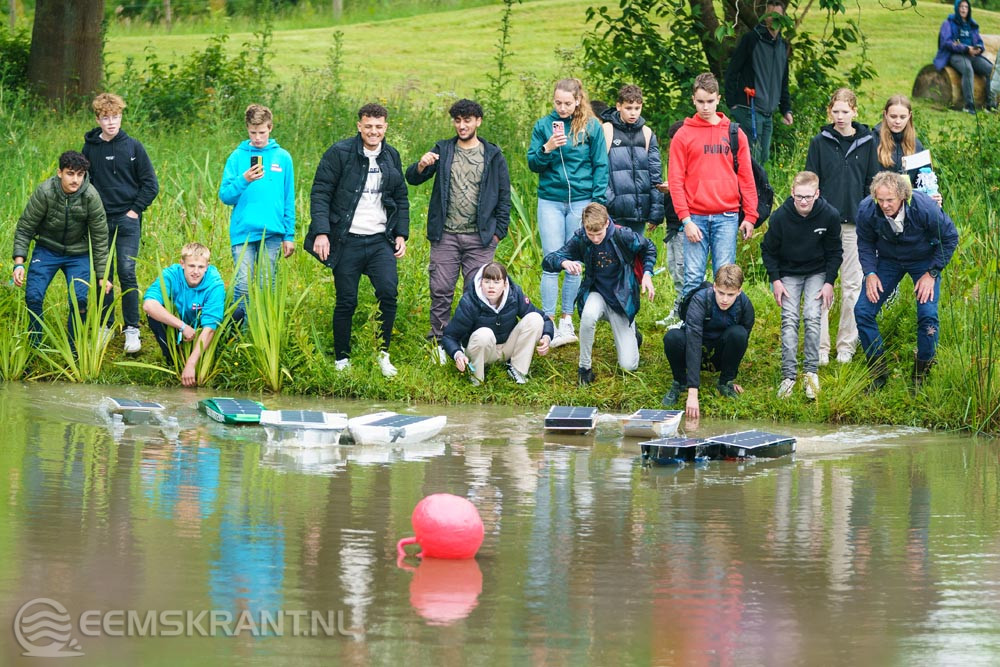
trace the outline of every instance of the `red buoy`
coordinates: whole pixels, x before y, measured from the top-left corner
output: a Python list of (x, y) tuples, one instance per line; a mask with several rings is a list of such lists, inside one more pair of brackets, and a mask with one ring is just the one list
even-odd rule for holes
[(475, 506), (467, 499), (450, 494), (441, 493), (428, 496), (421, 500), (414, 509), (411, 520), (416, 537), (401, 539), (397, 545), (397, 551), (400, 557), (405, 557), (403, 546), (407, 544), (418, 543), (423, 550), (417, 556), (447, 559), (466, 559), (474, 557), (482, 543), (484, 535), (483, 523)]

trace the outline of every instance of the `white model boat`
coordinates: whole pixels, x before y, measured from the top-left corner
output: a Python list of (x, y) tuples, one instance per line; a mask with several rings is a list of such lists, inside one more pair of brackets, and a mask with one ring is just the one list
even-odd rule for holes
[(683, 411), (677, 410), (647, 409), (641, 409), (624, 418), (622, 423), (624, 435), (630, 437), (655, 438), (675, 437), (683, 415)]
[(101, 406), (109, 419), (114, 419), (112, 415), (119, 415), (124, 425), (160, 424), (163, 420), (164, 405), (155, 402), (113, 397), (107, 397), (101, 402)]
[(348, 427), (351, 436), (356, 444), (409, 444), (426, 440), (438, 434), (446, 424), (447, 419), (444, 415), (431, 417), (414, 415), (403, 415), (393, 412), (385, 411), (348, 419)]
[(316, 447), (337, 445), (343, 432), (347, 427), (348, 423), (346, 414), (304, 410), (261, 410), (260, 424), (265, 427), (269, 442), (304, 447)]

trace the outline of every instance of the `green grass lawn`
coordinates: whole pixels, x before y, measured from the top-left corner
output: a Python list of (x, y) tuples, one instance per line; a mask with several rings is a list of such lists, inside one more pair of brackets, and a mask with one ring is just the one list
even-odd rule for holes
[[(348, 90), (391, 99), (404, 92), (421, 99), (433, 100), (438, 94), (468, 95), (487, 84), (486, 74), (494, 69), (493, 59), (502, 5), (491, 5), (380, 21), (325, 28), (275, 30), (273, 67), (283, 79), (292, 79), (304, 70), (320, 68), (332, 43), (335, 30), (344, 32), (344, 77)], [(858, 19), (869, 38), (869, 48), (878, 78), (863, 87), (863, 98), (877, 104), (896, 91), (909, 92), (918, 69), (933, 60), (940, 23), (951, 10), (951, 4), (920, 3), (917, 9), (893, 10), (876, 0), (861, 0), (846, 17)], [(510, 68), (515, 75), (543, 82), (546, 86), (568, 67), (556, 49), (579, 53), (582, 35), (588, 28), (584, 18), (587, 4), (574, 0), (538, 0), (513, 7)], [(124, 35), (112, 30), (107, 43), (107, 59), (115, 71), (128, 56), (141, 61), (146, 47), (153, 45), (161, 61), (169, 62), (204, 47), (206, 34), (169, 34), (153, 28), (147, 32)], [(973, 11), (983, 33), (1000, 33), (1000, 14), (979, 9)], [(818, 9), (811, 10), (806, 25), (815, 32), (822, 32), (824, 20)], [(252, 36), (249, 32), (233, 32), (228, 47), (234, 51)]]

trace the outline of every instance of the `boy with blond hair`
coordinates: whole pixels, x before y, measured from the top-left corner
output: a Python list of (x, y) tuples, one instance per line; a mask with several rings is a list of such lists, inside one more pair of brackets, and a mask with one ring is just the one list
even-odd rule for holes
[[(108, 232), (108, 246), (114, 243), (115, 253), (109, 255), (109, 279), (113, 279), (116, 269), (122, 291), (121, 301), (124, 324), (124, 351), (132, 355), (142, 349), (139, 333), (139, 294), (135, 266), (139, 249), (143, 214), (158, 194), (159, 187), (154, 169), (142, 143), (125, 133), (121, 126), (122, 116), (126, 105), (120, 96), (110, 93), (101, 93), (95, 97), (92, 103), (98, 126), (85, 134), (82, 152), (90, 163), (90, 181), (100, 196), (106, 213)], [(109, 333), (115, 322), (112, 293), (104, 297), (102, 316)]]
[(241, 323), (245, 316), (245, 303), (250, 276), (258, 271), (258, 263), (265, 255), (269, 263), (270, 276), (273, 283), (279, 251), (286, 259), (295, 251), (295, 196), (292, 157), (269, 136), (273, 128), (273, 114), (268, 107), (253, 103), (247, 107), (244, 117), (249, 138), (240, 143), (227, 159), (219, 191), (220, 200), (225, 204), (233, 207), (229, 228), (231, 249), (234, 265), (234, 301), (238, 304), (233, 316), (234, 322)]
[[(211, 341), (224, 316), (225, 306), (225, 285), (217, 268), (210, 265), (210, 249), (199, 243), (188, 243), (181, 249), (181, 262), (167, 267), (145, 292), (143, 306), (150, 327), (168, 363), (172, 363), (173, 357), (167, 342), (167, 327), (176, 329), (177, 342), (197, 340), (185, 364), (181, 378), (183, 386), (194, 386), (197, 382), (196, 371), (198, 360)], [(166, 303), (173, 305), (169, 310)]]
[[(634, 320), (640, 305), (640, 291), (652, 301), (656, 293), (651, 278), (657, 255), (653, 242), (628, 228), (613, 224), (604, 205), (590, 202), (582, 213), (582, 225), (562, 248), (545, 256), (542, 270), (557, 273), (563, 269), (570, 275), (583, 276), (576, 298), (576, 306), (580, 313), (580, 353), (577, 384), (584, 386), (593, 382), (592, 349), (597, 321), (605, 318), (611, 325), (619, 364), (624, 370), (633, 371), (638, 367), (641, 336), (637, 331)], [(642, 278), (638, 280), (634, 268), (637, 258), (642, 266)]]
[(749, 336), (755, 321), (754, 309), (750, 300), (742, 290), (743, 272), (736, 264), (727, 264), (716, 271), (714, 284), (703, 285), (693, 292), (687, 302), (684, 323), (681, 327), (668, 330), (664, 338), (664, 351), (669, 363), (673, 378), (671, 386), (663, 400), (665, 407), (675, 404), (684, 388), (688, 390), (685, 412), (690, 419), (700, 418), (699, 389), (703, 355), (707, 354), (712, 364), (720, 373), (717, 388), (720, 395), (732, 398), (743, 392), (743, 388), (735, 382), (740, 364), (747, 349)]
[(803, 319), (805, 323), (803, 377), (804, 390), (807, 398), (815, 399), (819, 391), (818, 373), (821, 317), (822, 309), (829, 309), (833, 299), (833, 290), (843, 253), (840, 236), (840, 216), (838, 210), (819, 197), (819, 178), (813, 171), (801, 171), (794, 177), (790, 196), (774, 213), (761, 245), (762, 259), (772, 286), (774, 298), (781, 309), (782, 379), (777, 392), (779, 399), (790, 396), (796, 383), (800, 301)]

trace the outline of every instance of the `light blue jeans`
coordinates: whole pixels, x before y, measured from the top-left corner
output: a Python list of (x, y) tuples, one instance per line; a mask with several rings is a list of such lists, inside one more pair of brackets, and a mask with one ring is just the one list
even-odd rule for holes
[(682, 301), (684, 282), (684, 246), (685, 240), (683, 232), (679, 232), (669, 240), (665, 242), (666, 248), (666, 262), (673, 284), (676, 295), (673, 307), (674, 311), (679, 308)]
[(818, 370), (822, 301), (817, 298), (825, 282), (825, 274), (821, 273), (805, 276), (782, 276), (781, 281), (789, 295), (782, 300), (781, 312), (782, 378), (796, 379), (797, 373), (797, 355), (799, 336), (799, 311), (801, 302), (802, 319), (805, 325), (803, 352), (804, 357), (803, 370), (807, 373), (816, 373)]
[(260, 281), (264, 281), (265, 273), (257, 268), (258, 262), (266, 255), (269, 262), (268, 274), (273, 287), (276, 274), (278, 257), (281, 251), (282, 237), (277, 235), (265, 236), (262, 252), (259, 241), (247, 243), (243, 245), (232, 245), (231, 249), (235, 270), (233, 300), (238, 304), (233, 316), (235, 320), (242, 321), (245, 315), (245, 306), (250, 276), (255, 273)]
[(692, 243), (685, 235), (684, 246), (684, 295), (697, 288), (705, 278), (709, 251), (712, 255), (713, 275), (724, 265), (735, 263), (738, 228), (738, 216), (736, 212), (702, 215), (691, 214), (691, 220), (701, 230), (702, 240), (698, 243)]
[(615, 344), (619, 366), (626, 371), (635, 371), (639, 363), (639, 352), (634, 323), (629, 321), (625, 315), (612, 309), (598, 292), (592, 291), (587, 296), (581, 316), (579, 341), (580, 345), (579, 366), (588, 369), (592, 367), (592, 352), (597, 322), (603, 319), (610, 323)]
[[(581, 201), (568, 203), (539, 199), (537, 211), (538, 223), (543, 255), (559, 250), (570, 239), (576, 230), (580, 228), (583, 210), (591, 202)], [(540, 287), (541, 291), (542, 309), (546, 315), (555, 318), (556, 302), (559, 291), (559, 273), (542, 272)], [(567, 274), (563, 281), (561, 305), (561, 314), (571, 316), (581, 278)]]

